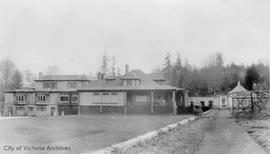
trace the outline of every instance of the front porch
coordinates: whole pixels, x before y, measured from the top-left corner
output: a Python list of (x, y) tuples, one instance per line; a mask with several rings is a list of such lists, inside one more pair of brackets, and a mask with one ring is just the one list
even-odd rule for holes
[(136, 113), (143, 114), (162, 114), (166, 113), (177, 114), (178, 112), (178, 107), (182, 106), (183, 105), (184, 107), (184, 96), (182, 92), (180, 91), (176, 91), (158, 90), (154, 90), (152, 91), (128, 91), (126, 101), (127, 99), (126, 109), (127, 107), (127, 114), (138, 114)]
[[(104, 114), (108, 113), (125, 114), (179, 114), (179, 108), (185, 107), (184, 91), (168, 90), (131, 90), (127, 91), (115, 91), (111, 92), (109, 91), (91, 92), (83, 95), (89, 95), (91, 100), (91, 95), (97, 95), (99, 99), (94, 103), (88, 105), (80, 104), (79, 110), (79, 114)], [(113, 99), (111, 93), (117, 94)], [(120, 102), (115, 102), (116, 99)], [(98, 96), (97, 93), (101, 93)], [(113, 105), (117, 103), (119, 105)], [(106, 100), (106, 103), (103, 101)], [(122, 104), (121, 100), (123, 101)], [(84, 98), (81, 99), (84, 100)]]

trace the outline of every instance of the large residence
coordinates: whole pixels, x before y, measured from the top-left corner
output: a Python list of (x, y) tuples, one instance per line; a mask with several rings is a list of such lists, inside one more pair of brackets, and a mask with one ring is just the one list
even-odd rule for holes
[(38, 79), (35, 80), (35, 87), (31, 88), (24, 88), (5, 92), (5, 99), (4, 116), (50, 116), (72, 114), (118, 113), (127, 114), (154, 114), (167, 113), (176, 114), (178, 113), (178, 109), (187, 105), (187, 95), (183, 89), (167, 85), (166, 81), (163, 77), (156, 75), (146, 74), (140, 70), (127, 71), (124, 76), (119, 77), (101, 78), (97, 80), (90, 80), (89, 77), (82, 75), (44, 75), (40, 74)]
[(50, 115), (67, 114), (78, 114), (78, 109), (79, 101), (77, 89), (82, 87), (87, 86), (90, 81), (88, 77), (83, 75), (44, 75), (40, 74), (38, 79), (35, 80), (34, 88), (25, 88), (8, 91), (7, 90), (5, 94), (5, 98), (4, 115), (9, 116), (21, 116), (25, 115), (34, 116)]

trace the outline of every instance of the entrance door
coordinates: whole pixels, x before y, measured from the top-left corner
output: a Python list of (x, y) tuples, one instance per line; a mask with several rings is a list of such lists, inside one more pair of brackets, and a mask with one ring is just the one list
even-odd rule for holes
[(51, 116), (54, 116), (55, 114), (55, 107), (51, 107)]
[(227, 107), (226, 100), (225, 98), (221, 98), (221, 106), (222, 108), (226, 108)]

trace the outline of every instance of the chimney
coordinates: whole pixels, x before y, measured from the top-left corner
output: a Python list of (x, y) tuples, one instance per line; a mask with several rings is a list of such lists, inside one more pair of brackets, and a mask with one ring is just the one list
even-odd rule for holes
[(39, 77), (43, 76), (42, 75), (42, 72), (39, 72)]
[(99, 72), (98, 71), (97, 76), (98, 80), (101, 80), (101, 73)]
[(125, 73), (126, 75), (129, 71), (129, 65), (126, 64), (125, 67)]

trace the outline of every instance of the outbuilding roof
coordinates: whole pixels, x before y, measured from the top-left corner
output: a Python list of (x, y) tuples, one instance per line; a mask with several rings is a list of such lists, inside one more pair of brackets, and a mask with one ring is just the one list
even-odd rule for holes
[(234, 88), (229, 92), (227, 93), (230, 94), (237, 93), (240, 92), (244, 92), (248, 90), (244, 88), (240, 83), (240, 80), (235, 88)]

